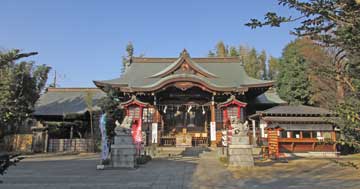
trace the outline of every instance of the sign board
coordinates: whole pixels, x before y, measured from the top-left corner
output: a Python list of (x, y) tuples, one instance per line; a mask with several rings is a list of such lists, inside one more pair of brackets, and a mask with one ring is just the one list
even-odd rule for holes
[(270, 156), (274, 155), (277, 159), (279, 156), (279, 143), (278, 130), (268, 130), (268, 140), (269, 154)]
[(216, 123), (214, 122), (210, 122), (210, 137), (211, 141), (216, 141)]
[(151, 134), (152, 138), (151, 136), (152, 143), (157, 143), (158, 137), (158, 123), (152, 123), (152, 127), (151, 132), (152, 130), (152, 136)]
[(132, 134), (133, 140), (136, 145), (136, 143), (140, 143), (142, 142), (142, 138), (141, 125), (137, 123), (134, 123), (132, 126)]

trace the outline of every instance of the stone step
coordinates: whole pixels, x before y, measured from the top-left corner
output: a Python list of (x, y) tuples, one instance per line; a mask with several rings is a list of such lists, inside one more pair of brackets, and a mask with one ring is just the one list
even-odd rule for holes
[(209, 151), (211, 151), (206, 147), (166, 147), (157, 147), (156, 150), (156, 157), (173, 157), (177, 156), (188, 157), (198, 157), (203, 153)]
[(181, 154), (184, 156), (199, 156), (203, 153), (209, 151), (211, 151), (206, 147), (193, 147), (189, 148), (186, 148), (184, 152)]

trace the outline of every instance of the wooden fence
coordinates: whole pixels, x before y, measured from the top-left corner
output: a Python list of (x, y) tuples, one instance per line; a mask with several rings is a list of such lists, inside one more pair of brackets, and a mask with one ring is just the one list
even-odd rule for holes
[(4, 136), (4, 148), (8, 151), (12, 151), (27, 152), (31, 152), (32, 150), (32, 143), (33, 135), (31, 134), (19, 134), (15, 135), (8, 135)]
[(93, 152), (94, 150), (94, 144), (92, 139), (49, 139), (48, 150), (48, 152)]

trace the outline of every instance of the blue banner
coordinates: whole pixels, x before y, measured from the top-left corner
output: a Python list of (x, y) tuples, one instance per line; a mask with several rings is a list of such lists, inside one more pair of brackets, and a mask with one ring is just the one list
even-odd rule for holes
[(107, 140), (106, 129), (106, 113), (105, 113), (103, 114), (102, 114), (100, 118), (100, 122), (99, 126), (100, 128), (102, 141), (101, 139), (102, 150), (101, 157), (102, 160), (106, 160), (108, 157), (109, 153), (109, 149)]

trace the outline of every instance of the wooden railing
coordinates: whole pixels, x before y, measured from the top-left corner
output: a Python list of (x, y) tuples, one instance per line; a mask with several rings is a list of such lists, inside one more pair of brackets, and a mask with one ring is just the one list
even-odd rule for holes
[(194, 146), (198, 146), (207, 145), (208, 143), (208, 137), (192, 137), (192, 145)]
[(176, 144), (176, 137), (174, 136), (164, 136), (160, 137), (160, 145), (167, 146), (175, 146)]
[(279, 142), (293, 142), (297, 143), (298, 142), (307, 143), (311, 143), (318, 142), (319, 140), (315, 138), (279, 138)]

